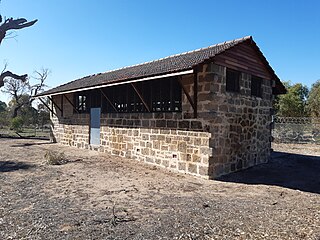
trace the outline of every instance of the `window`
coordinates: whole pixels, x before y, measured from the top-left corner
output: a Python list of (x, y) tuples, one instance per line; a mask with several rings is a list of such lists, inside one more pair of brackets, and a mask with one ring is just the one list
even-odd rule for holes
[(181, 111), (181, 87), (178, 82), (176, 78), (168, 78), (151, 81), (138, 82), (131, 84), (127, 84), (110, 87), (103, 89), (104, 94), (106, 95), (108, 99), (104, 98), (102, 102), (102, 110), (105, 112), (148, 112), (149, 109), (151, 113), (152, 112), (177, 112)]
[(240, 92), (240, 79), (241, 73), (237, 71), (229, 69), (227, 69), (226, 74), (226, 91), (233, 92)]
[(251, 94), (252, 96), (261, 97), (262, 95), (261, 87), (262, 83), (262, 79), (258, 77), (254, 76), (252, 76), (251, 79)]
[(90, 108), (101, 107), (103, 113), (122, 112), (167, 112), (180, 112), (182, 107), (181, 104), (182, 90), (177, 78), (172, 78), (168, 78), (149, 81), (138, 82), (118, 85), (101, 89), (92, 90), (76, 93), (74, 95), (74, 104), (76, 109), (75, 112), (84, 113), (88, 113)]
[(87, 112), (88, 108), (87, 110), (87, 96), (84, 94), (76, 94), (75, 103), (75, 104), (77, 111), (82, 113), (83, 112)]
[(138, 99), (138, 97), (134, 91), (133, 87), (129, 84), (123, 84), (125, 85), (121, 85), (110, 87), (108, 87), (102, 90), (104, 96), (102, 102), (102, 111), (105, 112), (134, 112), (139, 104)]
[(89, 109), (95, 107), (100, 107), (101, 105), (101, 94), (99, 90), (91, 90), (89, 91), (82, 92), (76, 93), (74, 95), (74, 100), (75, 108), (76, 108), (75, 112), (84, 113), (90, 112), (89, 111)]

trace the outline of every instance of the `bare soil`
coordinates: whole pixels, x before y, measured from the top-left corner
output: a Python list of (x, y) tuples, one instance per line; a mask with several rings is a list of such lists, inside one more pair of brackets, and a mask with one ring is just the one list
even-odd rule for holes
[(287, 153), (300, 154), (314, 156), (319, 156), (320, 158), (320, 145), (318, 144), (288, 144), (274, 143), (273, 142), (272, 147), (274, 150), (274, 151)]
[[(90, 151), (73, 148), (38, 140), (0, 139), (0, 239), (315, 239), (320, 240), (320, 157), (319, 146), (306, 152), (306, 146), (299, 151), (295, 146), (293, 153), (288, 153), (292, 146), (273, 146), (276, 151), (270, 163), (226, 176), (217, 180), (205, 180), (186, 175), (172, 173), (167, 170), (143, 164), (135, 161)], [(64, 152), (69, 163), (61, 165), (46, 165), (44, 155), (49, 150)]]

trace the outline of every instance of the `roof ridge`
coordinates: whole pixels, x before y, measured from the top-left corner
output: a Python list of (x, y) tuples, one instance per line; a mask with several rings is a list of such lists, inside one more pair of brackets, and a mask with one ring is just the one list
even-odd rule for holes
[(195, 52), (223, 45), (235, 42), (249, 40), (247, 39), (252, 39), (252, 36), (249, 35), (244, 37), (228, 41), (225, 41), (225, 42), (212, 45), (211, 45), (207, 47), (200, 48), (193, 50), (181, 53), (170, 55), (166, 57), (161, 58), (154, 60), (132, 65), (119, 68), (110, 70), (105, 72), (95, 74), (86, 76), (82, 78), (84, 78), (94, 76), (101, 74), (109, 73), (125, 69), (142, 65), (150, 63), (155, 62), (166, 59), (178, 56), (180, 56)]

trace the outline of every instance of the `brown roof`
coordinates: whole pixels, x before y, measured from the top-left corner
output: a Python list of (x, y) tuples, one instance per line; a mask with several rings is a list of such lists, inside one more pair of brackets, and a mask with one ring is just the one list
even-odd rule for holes
[[(75, 90), (85, 88), (108, 84), (116, 82), (127, 81), (142, 78), (178, 72), (192, 69), (197, 65), (231, 48), (236, 45), (245, 41), (251, 41), (256, 46), (251, 36), (242, 38), (218, 44), (188, 52), (183, 53), (152, 61), (140, 64), (93, 75), (84, 77), (59, 86), (51, 89), (40, 94), (38, 96), (48, 95), (56, 93)], [(268, 66), (275, 77), (279, 82), (282, 85), (278, 77), (277, 77), (267, 61), (261, 53), (262, 56)]]

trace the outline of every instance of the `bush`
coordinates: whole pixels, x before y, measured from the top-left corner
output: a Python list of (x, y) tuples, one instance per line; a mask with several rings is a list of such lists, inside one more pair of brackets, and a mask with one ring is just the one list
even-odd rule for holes
[(9, 127), (10, 123), (10, 122), (5, 114), (1, 113), (0, 114), (0, 128)]
[(22, 117), (18, 116), (19, 117), (16, 117), (11, 120), (10, 129), (11, 129), (17, 132), (21, 132), (22, 128), (24, 122)]
[(66, 158), (65, 154), (62, 152), (58, 152), (50, 150), (47, 150), (44, 156), (46, 160), (46, 164), (51, 165), (61, 165), (66, 163), (69, 161)]

